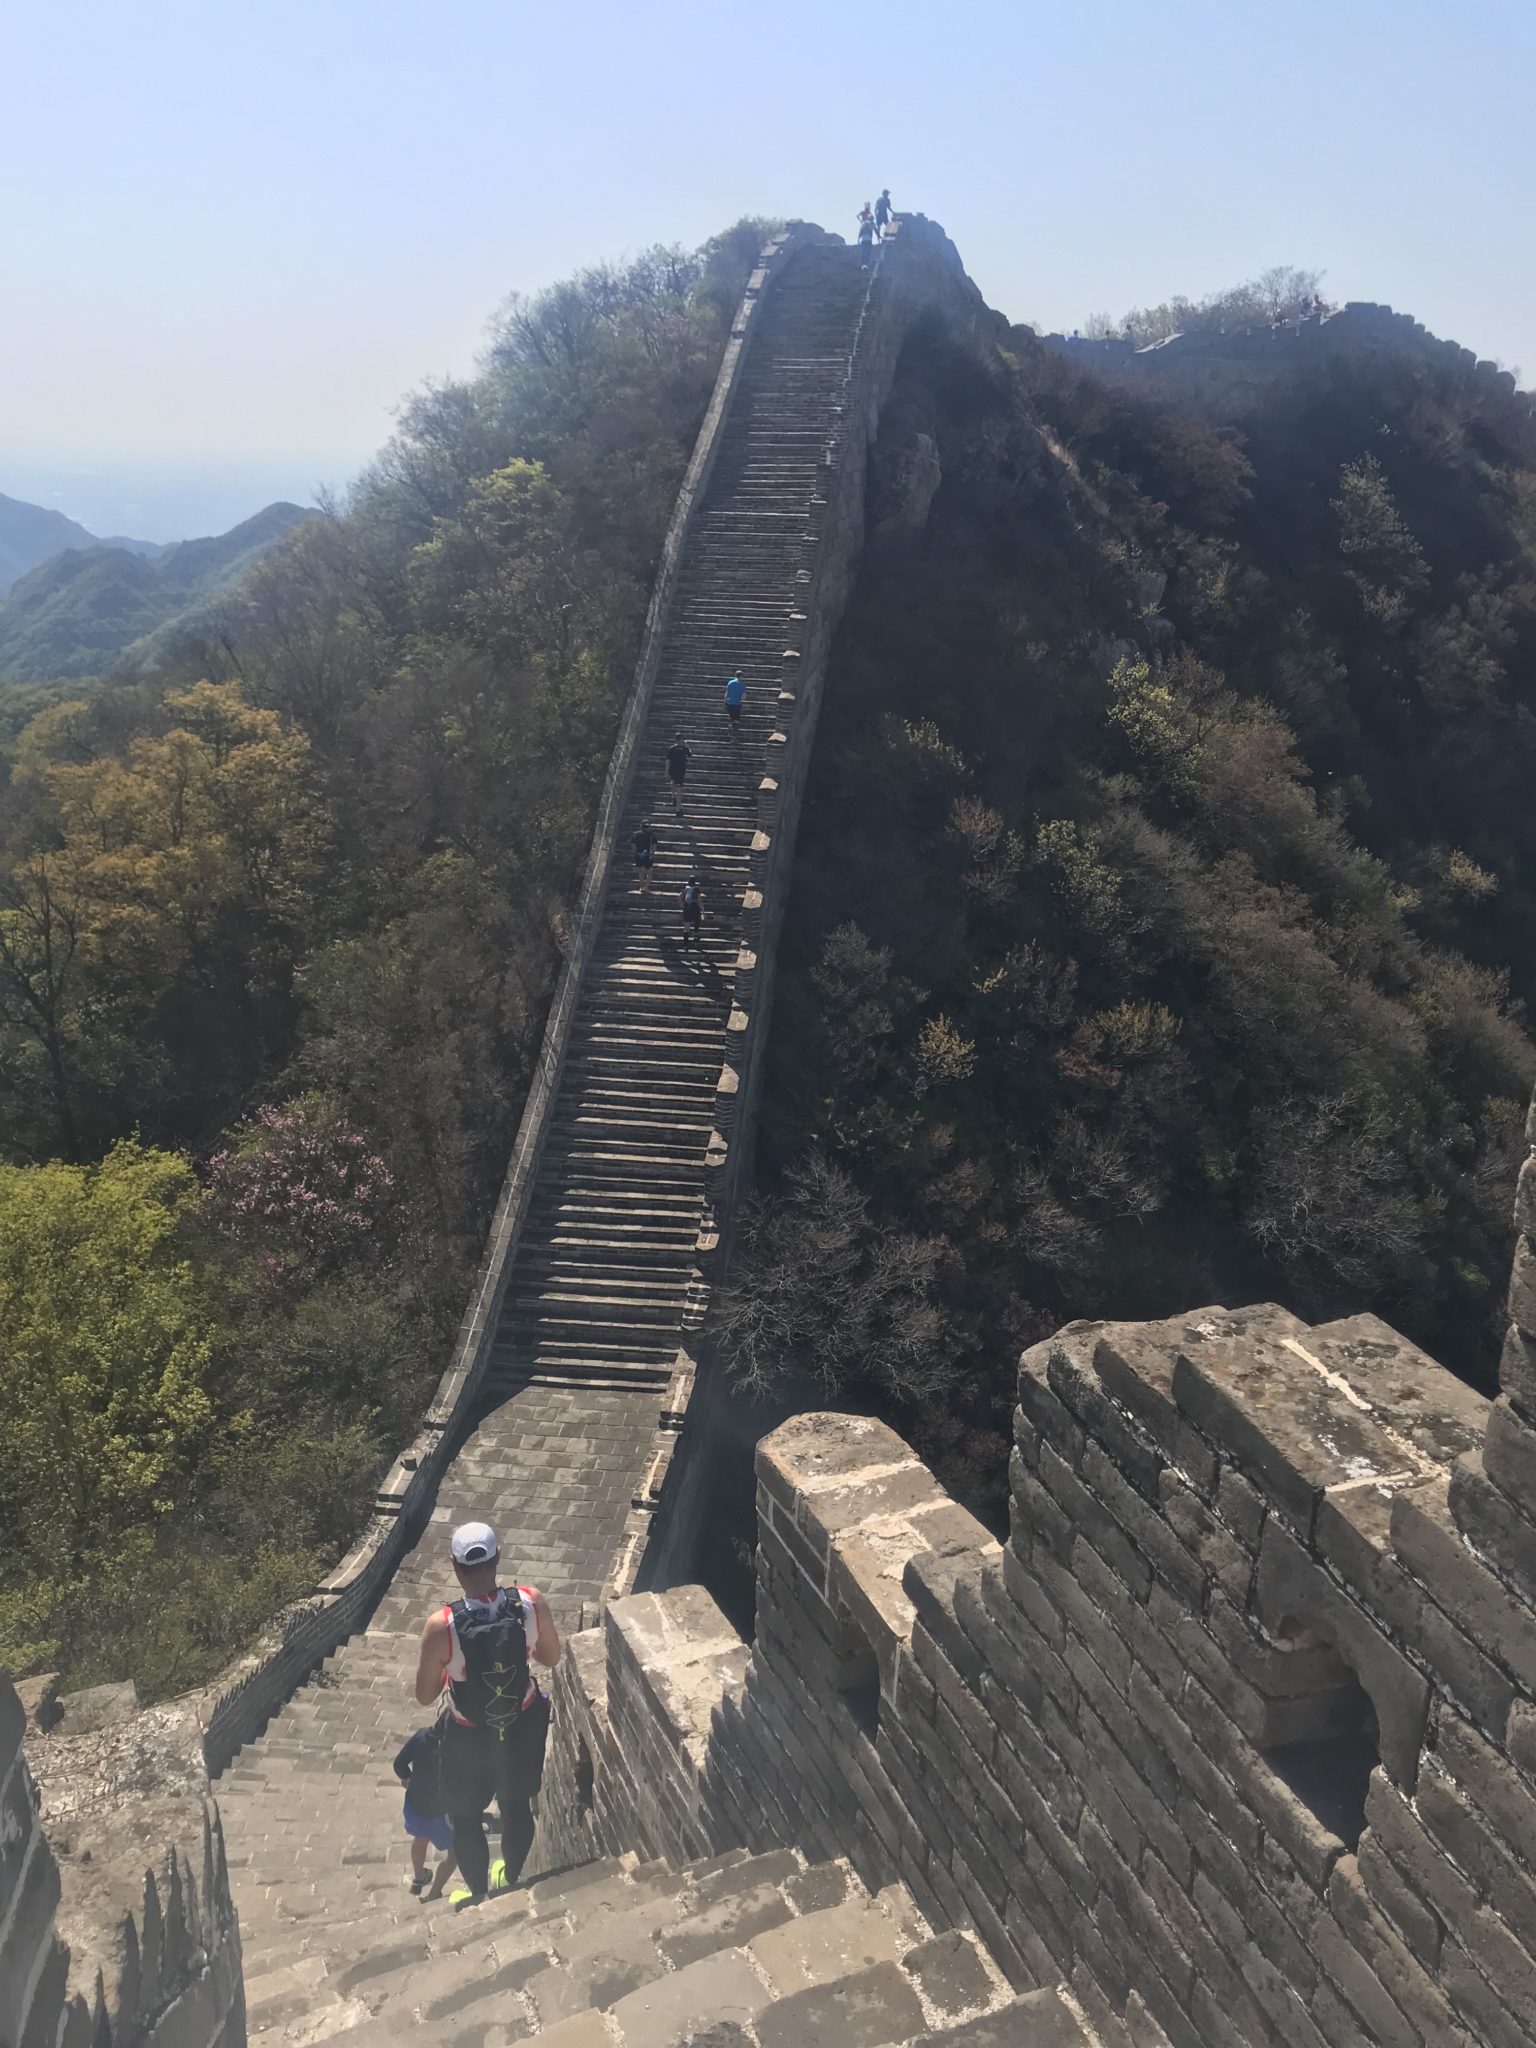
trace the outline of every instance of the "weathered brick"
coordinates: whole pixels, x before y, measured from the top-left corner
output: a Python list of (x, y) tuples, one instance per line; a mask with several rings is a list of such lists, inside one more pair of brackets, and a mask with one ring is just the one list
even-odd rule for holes
[(1258, 1818), (1191, 1733), (1181, 1704), (1175, 1705), (1138, 1669), (1132, 1677), (1131, 1704), (1176, 1764), (1185, 1783), (1178, 1808), (1182, 1817), (1191, 1806), (1198, 1812), (1208, 1814), (1243, 1856), (1256, 1855), (1261, 1832)]
[(1048, 1384), (1025, 1371), (1019, 1376), (1018, 1389), (1019, 1412), (1035, 1429), (1041, 1442), (1048, 1444), (1058, 1457), (1075, 1469), (1081, 1460), (1085, 1441), (1082, 1428), (1069, 1409)]
[(981, 1553), (944, 1555), (922, 1551), (909, 1560), (902, 1576), (902, 1588), (915, 1607), (920, 1627), (926, 1628), (941, 1646), (945, 1655), (972, 1685), (978, 1684), (983, 1667), (981, 1654), (966, 1636), (955, 1612), (956, 1585), (976, 1583)]
[(1267, 1503), (1257, 1488), (1230, 1463), (1221, 1465), (1215, 1504), (1218, 1513), (1246, 1548), (1256, 1553), (1259, 1547), (1263, 1527), (1267, 1514)]
[(1490, 1479), (1479, 1455), (1469, 1454), (1458, 1459), (1452, 1469), (1450, 1496), (1451, 1508), (1459, 1526), (1475, 1546), (1520, 1593), (1526, 1602), (1536, 1602), (1536, 1525), (1520, 1505)]
[(1482, 1447), (1483, 1462), (1489, 1478), (1513, 1501), (1521, 1505), (1526, 1516), (1536, 1516), (1536, 1426), (1515, 1408), (1507, 1392), (1491, 1407), (1486, 1435)]
[(1091, 1443), (1084, 1454), (1082, 1479), (1106, 1505), (1118, 1529), (1122, 1530), (1139, 1553), (1189, 1607), (1197, 1609), (1203, 1597), (1208, 1575), (1202, 1565), (1190, 1553), (1159, 1510), (1147, 1502), (1123, 1476), (1099, 1445)]
[(1040, 1584), (1038, 1577), (1009, 1550), (1005, 1551), (998, 1565), (984, 1565), (980, 1578), (981, 1595), (993, 1617), (1006, 1634), (1010, 1634), (1016, 1610), (1026, 1617), (1034, 1634), (1053, 1650), (1059, 1650), (1065, 1639), (1066, 1627), (1064, 1617)]
[[(1517, 1678), (1528, 1691), (1536, 1691), (1536, 1616), (1504, 1588), (1496, 1576), (1469, 1551), (1449, 1511), (1447, 1484), (1443, 1480), (1404, 1490), (1393, 1502), (1392, 1535), (1397, 1554), (1425, 1587), (1434, 1603), (1455, 1619), (1458, 1628)], [(1454, 1671), (1445, 1672), (1446, 1682), (1454, 1684)]]
[(1050, 1383), (1081, 1424), (1088, 1438), (1098, 1443), (1137, 1490), (1154, 1502), (1157, 1496), (1157, 1477), (1165, 1456), (1129, 1415), (1111, 1402), (1097, 1376), (1059, 1349), (1053, 1356), (1049, 1368)]
[(1036, 1566), (1049, 1594), (1071, 1624), (1064, 1655), (1068, 1670), (1073, 1670), (1072, 1652), (1074, 1647), (1086, 1649), (1117, 1690), (1123, 1693), (1129, 1681), (1131, 1654), (1129, 1648), (1103, 1612), (1086, 1596), (1079, 1581), (1085, 1575), (1065, 1570), (1053, 1560), (1039, 1559)]
[(1151, 1567), (1128, 1538), (1101, 1496), (1083, 1483), (1048, 1447), (1042, 1447), (1040, 1470), (1041, 1479), (1069, 1519), (1078, 1538), (1089, 1541), (1138, 1599), (1145, 1598), (1151, 1578)]
[[(1426, 1828), (1458, 1865), (1470, 1874), (1500, 1914), (1522, 1937), (1528, 1946), (1536, 1950), (1536, 1889), (1489, 1827), (1485, 1818), (1456, 1785), (1435, 1770), (1425, 1769), (1418, 1789), (1417, 1808)], [(1528, 1837), (1522, 1853), (1530, 1854), (1531, 1842)]]
[(1224, 1526), (1194, 1488), (1173, 1468), (1165, 1468), (1159, 1478), (1161, 1505), (1170, 1527), (1207, 1576), (1214, 1579), (1238, 1608), (1246, 1603), (1254, 1567), (1252, 1553)]
[(1345, 1856), (1336, 1864), (1329, 1882), (1329, 1901), (1333, 1915), (1423, 2041), (1435, 2041), (1454, 2031), (1455, 2018), (1447, 2002), (1419, 1962), (1411, 1954), (1367, 1896), (1354, 1856)]
[(1357, 1851), (1360, 1873), (1371, 1897), (1415, 1955), (1432, 1968), (1438, 1966), (1444, 1930), (1437, 1915), (1420, 1896), (1404, 1873), (1399, 1870), (1377, 1837), (1368, 1831), (1362, 1838)]
[[(1009, 1548), (1016, 1548), (1021, 1529), (1027, 1532), (1037, 1548), (1043, 1545), (1063, 1562), (1069, 1554), (1074, 1535), (1073, 1521), (1039, 1477), (1024, 1465), (1015, 1450), (1010, 1457), (1010, 1483), (1014, 1525)], [(1042, 1455), (1050, 1455), (1047, 1446), (1041, 1445)]]
[(1130, 1323), (1111, 1326), (1096, 1342), (1092, 1355), (1093, 1369), (1108, 1395), (1133, 1415), (1152, 1440), (1166, 1452), (1172, 1452), (1177, 1442), (1180, 1418), (1172, 1393), (1172, 1346), (1163, 1332)]

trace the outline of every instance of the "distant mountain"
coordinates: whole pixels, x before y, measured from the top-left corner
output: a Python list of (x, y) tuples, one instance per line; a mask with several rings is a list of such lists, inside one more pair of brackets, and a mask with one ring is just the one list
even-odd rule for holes
[(58, 514), (41, 514), (80, 535), (15, 581), (0, 608), (0, 682), (35, 682), (151, 663), (158, 645), (236, 581), (269, 545), (308, 515), (299, 506), (277, 502), (222, 535), (177, 543), (149, 552), (151, 543), (100, 543)]
[(161, 551), (157, 544), (122, 538), (101, 542), (85, 528), (59, 512), (0, 494), (0, 597), (4, 596), (21, 575), (64, 549), (87, 549), (102, 545), (123, 548), (137, 554), (153, 555)]

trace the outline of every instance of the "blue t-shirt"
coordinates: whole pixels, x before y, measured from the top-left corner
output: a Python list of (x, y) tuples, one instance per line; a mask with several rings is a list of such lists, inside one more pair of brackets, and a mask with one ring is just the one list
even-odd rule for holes
[(728, 705), (737, 706), (742, 704), (745, 694), (745, 685), (739, 676), (734, 676), (728, 680), (725, 689), (725, 700)]

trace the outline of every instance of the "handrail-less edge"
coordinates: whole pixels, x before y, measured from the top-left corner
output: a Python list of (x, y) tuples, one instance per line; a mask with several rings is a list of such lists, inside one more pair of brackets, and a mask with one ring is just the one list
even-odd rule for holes
[(610, 757), (570, 939), (471, 1299), (459, 1329), (453, 1353), (415, 1440), (397, 1457), (376, 1491), (373, 1514), (358, 1541), (309, 1597), (280, 1614), (255, 1648), (191, 1698), (203, 1722), (205, 1762), (214, 1776), (254, 1736), (309, 1672), (357, 1629), (388, 1581), (409, 1541), (410, 1527), (432, 1498), (483, 1380), (561, 1078), (571, 1023), (601, 921), (618, 828), (628, 798), (689, 533), (713, 471), (720, 435), (749, 347), (758, 307), (796, 249), (827, 240), (820, 227), (794, 222), (765, 244), (732, 322), (716, 381), (663, 541), (633, 681)]

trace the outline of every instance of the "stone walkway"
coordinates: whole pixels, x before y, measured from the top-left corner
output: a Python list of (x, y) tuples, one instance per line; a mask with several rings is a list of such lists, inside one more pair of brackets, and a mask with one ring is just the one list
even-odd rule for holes
[[(776, 726), (784, 649), (798, 645), (827, 454), (839, 439), (850, 363), (875, 271), (841, 245), (797, 249), (764, 301), (721, 433), (715, 469), (690, 531), (596, 945), (581, 986), (563, 1075), (486, 1382), (482, 1416), (443, 1481), (432, 1519), (368, 1622), (231, 1763), (218, 1784), (249, 1964), (260, 1967), (263, 1932), (318, 1893), (346, 1913), (398, 1879), (403, 1849), (391, 1756), (424, 1714), (412, 1698), (415, 1640), (427, 1610), (453, 1593), (446, 1534), (460, 1519), (489, 1519), (516, 1578), (544, 1589), (565, 1634), (593, 1620), (657, 1445), (664, 1407), (707, 1299), (696, 1247), (708, 1224), (706, 1177), (767, 743)], [(657, 795), (667, 744), (681, 727), (693, 746), (682, 822)], [(662, 845), (651, 896), (640, 898), (628, 856), (632, 831), (654, 809)], [(708, 914), (701, 950), (683, 953), (677, 897), (684, 879), (702, 873)], [(736, 670), (749, 686), (740, 726), (724, 718), (723, 679)]]

